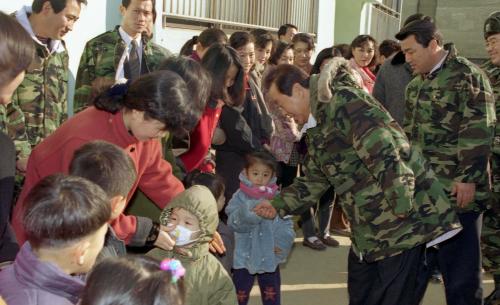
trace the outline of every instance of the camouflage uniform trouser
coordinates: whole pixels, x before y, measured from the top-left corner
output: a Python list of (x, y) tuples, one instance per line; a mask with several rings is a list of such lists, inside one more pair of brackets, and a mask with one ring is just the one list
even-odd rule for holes
[(493, 193), (493, 197), (492, 208), (486, 211), (483, 215), (482, 242), (483, 264), (484, 269), (490, 272), (494, 275), (500, 276), (500, 193)]

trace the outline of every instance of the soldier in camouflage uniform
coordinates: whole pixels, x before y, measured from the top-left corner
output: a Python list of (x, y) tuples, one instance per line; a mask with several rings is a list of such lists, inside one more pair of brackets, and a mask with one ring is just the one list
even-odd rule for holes
[(481, 215), (488, 202), (489, 190), (488, 160), (490, 155), (495, 119), (494, 102), (489, 82), (480, 69), (466, 59), (458, 56), (452, 44), (442, 45), (442, 38), (434, 23), (424, 19), (409, 23), (396, 35), (408, 62), (417, 76), (408, 84), (406, 91), (406, 110), (404, 122), (404, 129), (412, 146), (421, 151), (445, 189), (458, 213), (463, 229), (456, 237), (440, 245), (437, 254), (438, 264), (443, 276), (445, 286), (447, 303), (455, 305), (469, 305), (482, 304), (480, 231)]
[(492, 175), (492, 195), (491, 206), (483, 215), (482, 247), (483, 255), (483, 265), (484, 269), (492, 273), (494, 278), (495, 288), (491, 294), (485, 300), (485, 305), (500, 304), (500, 202), (500, 102), (500, 11), (492, 13), (487, 19), (484, 28), (484, 34), (486, 42), (486, 48), (490, 58), (482, 67), (489, 79), (494, 93), (497, 119), (495, 133), (492, 150), (491, 169)]
[[(62, 37), (73, 28), (74, 23), (78, 19), (81, 8), (81, 3), (86, 3), (86, 0), (34, 0), (32, 7), (26, 6), (15, 13), (15, 17), (31, 36), (36, 48), (36, 57), (28, 69), (24, 80), (13, 95), (13, 104), (19, 107), (24, 114), (26, 132), (29, 143), (33, 147), (57, 129), (67, 117), (67, 103), (68, 81), (68, 53)], [(8, 111), (13, 117), (8, 117), (11, 127), (19, 122), (15, 111)]]
[(16, 158), (20, 164), (18, 166), (23, 172), (25, 169), (25, 164), (24, 160), (28, 161), (27, 160), (31, 152), (31, 146), (29, 142), (27, 137), (26, 132), (25, 120), (24, 115), (20, 108), (12, 103), (5, 105), (0, 103), (0, 131), (8, 135), (14, 142), (16, 150)]
[(131, 75), (127, 75), (127, 65), (132, 49), (132, 41), (135, 40), (138, 46), (138, 54), (141, 54), (140, 58), (140, 74), (144, 74), (156, 70), (160, 63), (167, 57), (171, 55), (169, 51), (154, 43), (150, 39), (151, 35), (149, 29), (156, 14), (154, 0), (122, 0), (122, 5), (119, 7), (123, 17), (121, 26), (117, 26), (114, 30), (106, 32), (88, 41), (81, 57), (76, 80), (74, 102), (74, 106), (75, 112), (79, 111), (92, 104), (89, 100), (91, 95), (91, 90), (93, 81), (99, 78), (105, 78), (113, 80), (119, 80), (123, 78), (131, 79)]
[(460, 230), (460, 224), (441, 185), (427, 166), (420, 152), (410, 147), (404, 132), (379, 102), (361, 89), (359, 78), (355, 79), (347, 61), (342, 58), (334, 58), (323, 70), (320, 76), (312, 75), (310, 81), (300, 69), (293, 66), (281, 65), (267, 76), (265, 82), (269, 100), (275, 103), (288, 115), (292, 116), (300, 124), (307, 124), (308, 155), (305, 164), (305, 176), (298, 178), (271, 202), (262, 202), (255, 209), (256, 213), (265, 217), (274, 217), (277, 209), (280, 214), (299, 214), (316, 203), (322, 195), (330, 186), (334, 187), (339, 197), (339, 202), (351, 225), (351, 248), (348, 265), (348, 290), (351, 305), (360, 304), (417, 304), (419, 300), (415, 294), (416, 280), (424, 255), (425, 244), (439, 238), (450, 238)]

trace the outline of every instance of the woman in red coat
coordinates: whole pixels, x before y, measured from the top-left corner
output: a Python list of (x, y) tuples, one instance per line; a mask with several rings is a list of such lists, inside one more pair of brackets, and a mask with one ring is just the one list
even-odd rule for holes
[[(168, 71), (157, 71), (140, 77), (130, 85), (116, 85), (97, 96), (94, 100), (94, 105), (72, 117), (34, 149), (28, 162), (25, 184), (14, 211), (13, 224), (18, 242), (23, 243), (25, 239), (21, 218), (24, 200), (29, 192), (39, 180), (48, 175), (59, 172), (67, 173), (74, 151), (84, 144), (93, 140), (104, 140), (117, 145), (126, 150), (133, 160), (137, 171), (137, 179), (128, 197), (130, 197), (138, 187), (161, 208), (165, 207), (172, 198), (184, 189), (181, 182), (172, 175), (170, 164), (162, 158), (160, 139), (167, 131), (177, 133), (192, 129), (198, 121), (204, 106), (193, 102), (192, 93), (185, 82), (178, 74)], [(171, 240), (168, 235), (150, 220), (129, 215), (122, 215), (111, 224), (117, 236), (130, 245), (153, 244), (168, 249), (171, 245)]]

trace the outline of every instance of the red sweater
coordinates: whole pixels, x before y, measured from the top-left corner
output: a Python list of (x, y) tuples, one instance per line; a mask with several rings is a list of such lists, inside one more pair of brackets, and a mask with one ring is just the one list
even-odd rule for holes
[[(133, 160), (137, 171), (137, 179), (129, 195), (128, 201), (138, 187), (153, 201), (161, 208), (165, 207), (173, 197), (184, 190), (182, 183), (173, 176), (170, 164), (162, 158), (160, 140), (150, 140), (141, 142), (127, 132), (121, 112), (114, 114), (98, 110), (93, 107), (89, 108), (77, 114), (62, 125), (51, 135), (34, 148), (30, 156), (28, 163), (25, 183), (18, 201), (14, 209), (13, 226), (19, 243), (23, 244), (26, 239), (22, 225), (23, 203), (28, 193), (38, 181), (47, 176), (58, 172), (67, 173), (75, 150), (84, 144), (93, 140), (103, 140), (117, 145), (125, 149)], [(136, 217), (122, 214), (111, 224), (117, 236), (128, 243), (136, 231)]]
[(203, 166), (202, 163), (210, 148), (213, 135), (221, 114), (222, 108), (212, 102), (208, 102), (202, 115), (197, 125), (190, 133), (190, 145), (189, 150), (182, 154), (180, 157), (187, 172), (189, 172), (201, 166), (201, 171), (210, 171), (214, 169)]

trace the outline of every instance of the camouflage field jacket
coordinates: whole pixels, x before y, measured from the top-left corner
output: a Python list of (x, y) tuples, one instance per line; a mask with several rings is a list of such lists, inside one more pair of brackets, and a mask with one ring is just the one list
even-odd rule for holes
[(493, 191), (500, 194), (500, 66), (494, 65), (491, 61), (487, 61), (482, 67), (485, 72), (489, 78), (492, 89), (494, 93), (496, 109), (496, 123), (495, 136), (493, 141), (492, 152), (492, 161), (491, 166), (492, 176), (492, 181)]
[[(74, 106), (75, 112), (83, 109), (90, 103), (89, 99), (91, 94), (92, 82), (98, 78), (104, 78), (115, 79), (116, 71), (126, 46), (119, 33), (119, 25), (114, 30), (106, 32), (94, 38), (87, 42), (80, 60), (75, 87)], [(163, 60), (172, 55), (169, 51), (147, 39), (143, 39), (143, 64), (145, 63), (146, 71), (151, 72), (157, 69), (160, 64)]]
[[(332, 60), (320, 77), (312, 76), (310, 82), (310, 96), (312, 113), (317, 121), (317, 126), (306, 131), (308, 153), (305, 165), (305, 176), (296, 178), (293, 184), (272, 201), (272, 205), (280, 210), (280, 214), (299, 214), (309, 207), (317, 203), (323, 193), (332, 185), (339, 198), (339, 203), (351, 223), (353, 249), (360, 259), (371, 262), (395, 255), (424, 243), (446, 232), (461, 227), (442, 186), (428, 167), (420, 151), (411, 149), (402, 129), (378, 101), (363, 91), (352, 78), (346, 60)], [(326, 72), (333, 75), (332, 80), (322, 81)], [(325, 88), (331, 94), (324, 94)]]
[[(406, 110), (404, 122), (404, 129), (412, 145), (421, 149), (425, 157), (441, 182), (450, 193), (453, 182), (476, 183), (476, 198), (465, 210), (481, 211), (486, 207), (489, 196), (489, 177), (487, 168), (490, 155), (493, 138), (495, 119), (494, 99), (489, 82), (479, 68), (464, 58), (457, 56), (452, 44), (444, 46), (449, 52), (442, 66), (434, 72), (428, 75), (415, 77), (409, 84), (406, 91)], [(453, 198), (454, 207), (457, 203)]]
[[(46, 45), (40, 42), (34, 34), (28, 19), (28, 15), (31, 11), (30, 7), (25, 7), (14, 14), (18, 21), (33, 38), (36, 49), (36, 53), (32, 63), (26, 72), (25, 77), (23, 81), (14, 93), (12, 97), (12, 103), (20, 108), (24, 114), (26, 133), (32, 148), (53, 132), (67, 119), (67, 109), (68, 75), (69, 71), (68, 64), (69, 57), (63, 40), (52, 40)], [(11, 122), (16, 121), (16, 118), (8, 118)]]

